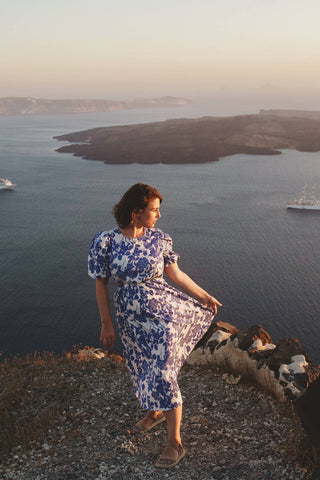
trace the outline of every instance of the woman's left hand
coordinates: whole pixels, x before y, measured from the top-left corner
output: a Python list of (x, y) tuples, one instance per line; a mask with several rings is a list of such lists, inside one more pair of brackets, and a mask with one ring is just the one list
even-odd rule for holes
[(206, 294), (206, 296), (203, 300), (203, 304), (208, 307), (213, 309), (215, 316), (217, 313), (217, 306), (223, 307), (222, 306), (222, 305), (217, 299), (212, 296), (208, 294)]

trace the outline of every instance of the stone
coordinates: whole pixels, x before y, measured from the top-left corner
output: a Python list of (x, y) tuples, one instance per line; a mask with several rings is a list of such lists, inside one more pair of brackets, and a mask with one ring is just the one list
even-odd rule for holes
[(229, 323), (221, 321), (217, 321), (215, 324), (216, 328), (216, 330), (221, 330), (227, 332), (227, 333), (236, 334), (239, 330), (237, 327)]
[(77, 359), (83, 361), (87, 361), (95, 359), (101, 359), (105, 357), (105, 353), (101, 349), (97, 349), (86, 347), (82, 349), (79, 349), (77, 353), (73, 356)]
[(316, 448), (320, 449), (320, 380), (319, 376), (309, 387), (300, 398), (297, 399), (295, 403), (295, 408), (301, 420), (301, 422), (309, 438), (312, 443)]
[(233, 325), (226, 322), (218, 321), (216, 322), (211, 324), (208, 330), (207, 331), (198, 342), (194, 348), (194, 350), (198, 349), (198, 348), (207, 346), (207, 344), (211, 338), (214, 333), (218, 330), (219, 330), (232, 334), (236, 334), (239, 330), (238, 328)]
[(239, 330), (235, 337), (238, 341), (238, 347), (242, 350), (248, 350), (255, 340), (261, 340), (263, 345), (268, 344), (272, 344), (272, 340), (269, 334), (259, 325), (255, 325), (246, 330)]
[(212, 354), (216, 347), (217, 348), (226, 344), (231, 334), (225, 331), (220, 330), (216, 330), (208, 341), (206, 346), (209, 348)]
[(252, 359), (257, 361), (257, 368), (264, 366), (267, 360), (267, 359), (271, 357), (273, 350), (271, 349), (267, 349), (269, 350), (257, 350), (253, 352), (252, 353)]
[(268, 365), (271, 370), (277, 372), (282, 364), (290, 364), (292, 361), (292, 357), (298, 355), (303, 355), (308, 363), (310, 363), (310, 361), (307, 357), (305, 352), (302, 348), (297, 338), (289, 338), (280, 340), (273, 352), (269, 360)]
[(305, 368), (308, 364), (305, 359), (306, 358), (302, 355), (296, 355), (290, 358), (292, 360), (290, 364), (284, 364), (280, 365), (279, 371), (280, 375), (280, 380), (283, 380), (289, 382), (294, 382), (295, 380), (295, 376), (298, 374), (305, 374)]
[(265, 350), (266, 351), (271, 351), (276, 348), (276, 345), (272, 343), (265, 343), (263, 344), (262, 340), (259, 338), (255, 340), (254, 341), (250, 346), (248, 350), (251, 354), (253, 354), (258, 351), (260, 352)]

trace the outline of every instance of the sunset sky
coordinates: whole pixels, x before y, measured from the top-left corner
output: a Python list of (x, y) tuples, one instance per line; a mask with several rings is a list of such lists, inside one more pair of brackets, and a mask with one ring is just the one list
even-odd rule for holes
[(43, 0), (8, 0), (1, 7), (0, 30), (0, 51), (1, 57), (0, 96), (40, 96), (50, 98), (132, 98), (138, 96), (211, 96), (217, 93), (240, 92), (257, 96), (262, 90), (278, 96), (289, 92), (316, 99), (315, 107), (320, 107), (320, 36), (319, 32), (320, 0), (163, 0), (156, 2), (140, 0), (55, 0), (51, 2)]

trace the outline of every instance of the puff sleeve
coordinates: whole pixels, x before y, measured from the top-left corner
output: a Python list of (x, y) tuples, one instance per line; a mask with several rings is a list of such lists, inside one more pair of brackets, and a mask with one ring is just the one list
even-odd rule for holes
[(110, 277), (109, 261), (108, 254), (110, 247), (110, 235), (106, 232), (100, 232), (95, 235), (92, 241), (89, 252), (88, 259), (88, 273), (91, 278), (96, 279), (106, 278)]
[(173, 250), (171, 237), (167, 234), (163, 232), (163, 240), (164, 248), (163, 252), (164, 262), (164, 267), (166, 267), (173, 263), (177, 262), (179, 260), (180, 256), (180, 255), (174, 252)]

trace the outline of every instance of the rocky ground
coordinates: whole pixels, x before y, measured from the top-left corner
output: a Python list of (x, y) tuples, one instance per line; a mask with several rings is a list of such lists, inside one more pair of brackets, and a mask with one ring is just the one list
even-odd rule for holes
[[(28, 372), (33, 367), (26, 367), (23, 374), (28, 380), (24, 387), (35, 400), (27, 405), (35, 411), (19, 412), (19, 402), (15, 404), (16, 413), (10, 412), (12, 416), (27, 415), (32, 420), (39, 410), (39, 402), (51, 403), (47, 396), (49, 391), (51, 397), (59, 386), (61, 399), (64, 391), (70, 393), (63, 398), (63, 407), (50, 423), (50, 428), (44, 426), (37, 439), (15, 447), (13, 451), (4, 456), (0, 469), (0, 478), (4, 480), (56, 480), (155, 479), (240, 480), (277, 479), (304, 480), (312, 477), (302, 465), (299, 450), (303, 436), (300, 425), (291, 413), (289, 405), (283, 406), (266, 394), (247, 384), (243, 384), (230, 375), (220, 373), (209, 368), (185, 366), (180, 374), (179, 381), (184, 400), (184, 411), (182, 429), (183, 443), (187, 451), (185, 458), (172, 470), (158, 470), (153, 465), (166, 440), (166, 428), (164, 422), (144, 435), (132, 435), (132, 427), (143, 415), (136, 399), (124, 364), (106, 359), (87, 362), (64, 361), (53, 368), (44, 367), (50, 377), (46, 391), (41, 385), (41, 367)], [(4, 392), (3, 385), (0, 392)]]

